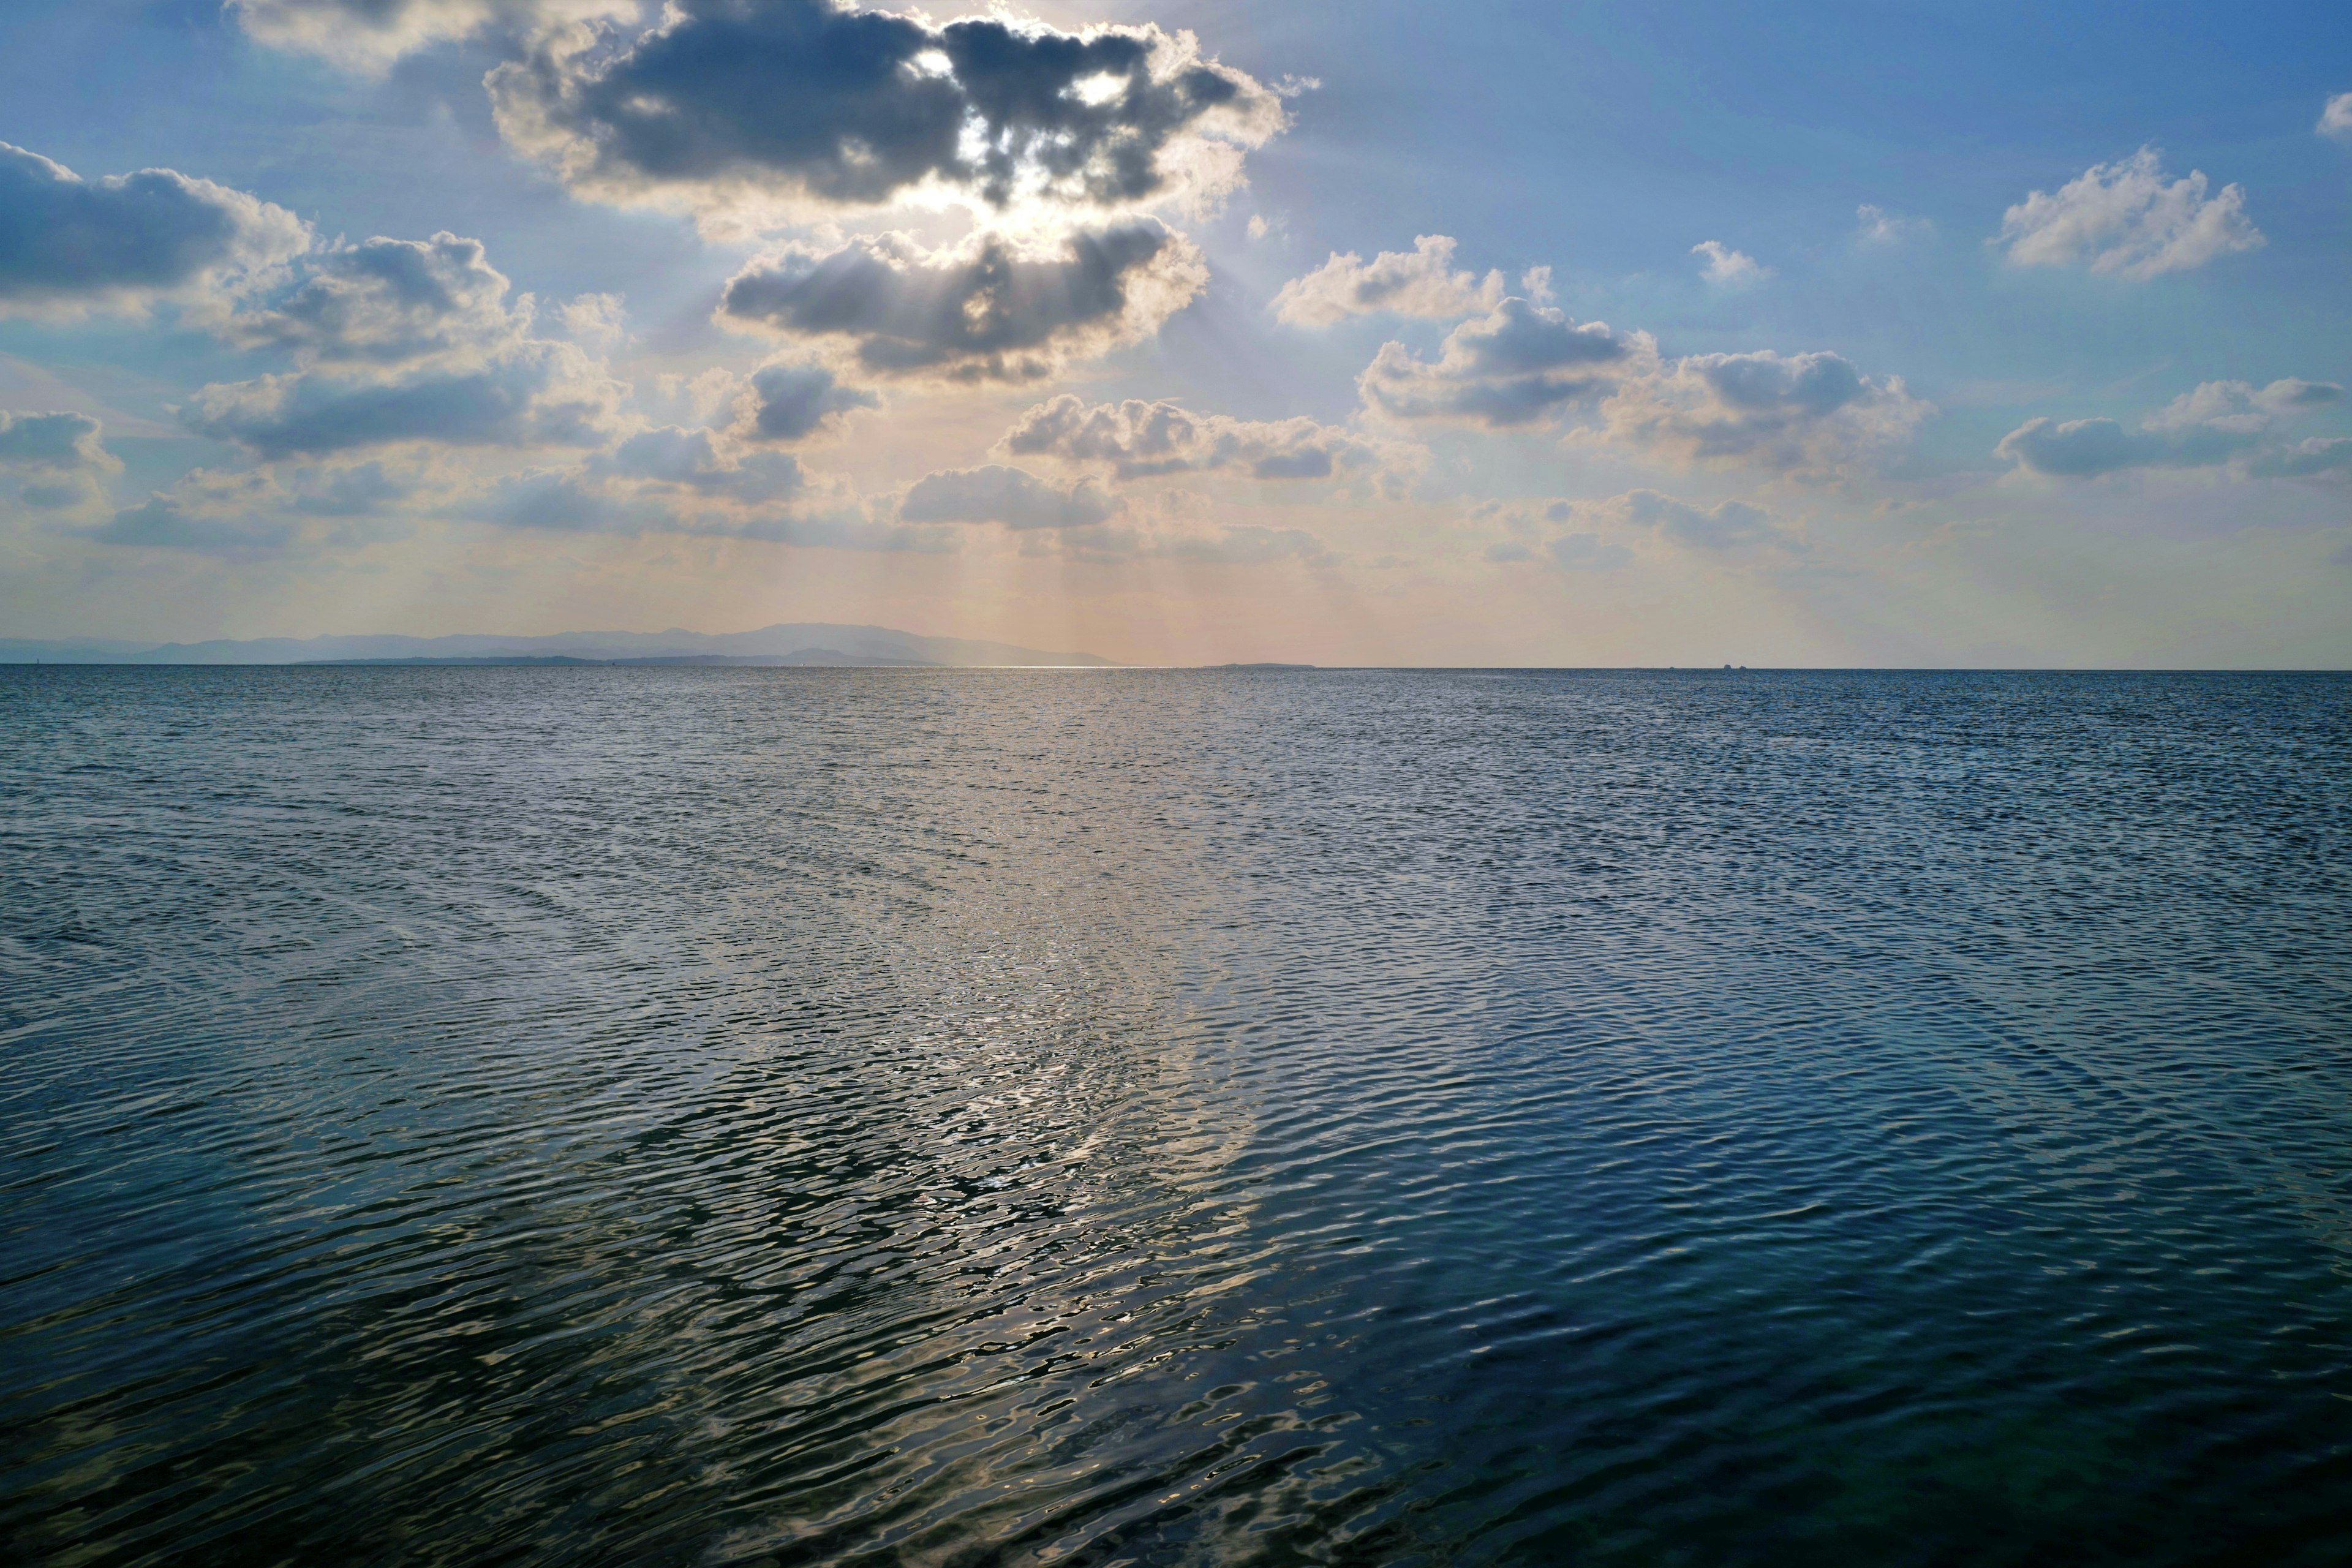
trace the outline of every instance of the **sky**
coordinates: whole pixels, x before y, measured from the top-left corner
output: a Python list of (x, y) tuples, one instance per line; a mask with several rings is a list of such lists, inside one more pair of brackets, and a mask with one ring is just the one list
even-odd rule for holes
[(1602, 666), (2352, 667), (2352, 7), (2315, 4), (1528, 4), (1198, 0), (918, 12), (770, 0), (14, 0), (0, 11), (0, 637), (125, 638), (746, 628), (780, 621), (850, 621), (1157, 662)]

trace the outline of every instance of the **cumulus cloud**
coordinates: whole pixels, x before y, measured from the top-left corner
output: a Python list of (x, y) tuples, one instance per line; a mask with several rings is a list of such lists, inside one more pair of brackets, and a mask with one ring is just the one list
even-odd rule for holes
[(630, 535), (665, 533), (872, 551), (940, 552), (958, 548), (958, 529), (901, 522), (889, 515), (887, 506), (861, 501), (841, 479), (805, 470), (793, 455), (747, 445), (726, 431), (656, 426), (635, 432), (611, 448), (574, 463), (502, 475), (457, 500), (457, 514), (502, 527), (534, 531)]
[(1072, 465), (1097, 468), (1124, 479), (1186, 473), (1223, 473), (1260, 479), (1323, 479), (1396, 468), (1404, 456), (1384, 443), (1303, 417), (1267, 423), (1192, 413), (1173, 403), (1134, 400), (1091, 405), (1066, 393), (1029, 408), (1005, 435), (1001, 446), (1013, 456), (1050, 458)]
[(299, 524), (284, 515), (288, 493), (266, 472), (226, 473), (199, 468), (139, 505), (118, 511), (110, 521), (86, 535), (100, 544), (170, 550), (238, 559), (254, 559), (278, 553), (296, 541)]
[(2036, 190), (2023, 203), (2007, 209), (1999, 239), (2007, 243), (2011, 262), (2029, 266), (2085, 266), (2095, 273), (2144, 280), (2167, 272), (2197, 268), (2225, 254), (2256, 248), (2265, 238), (2244, 215), (2244, 190), (2234, 183), (2209, 196), (2209, 181), (2201, 171), (2168, 184), (2157, 149), (2145, 147), (2128, 160), (2093, 167), (2053, 195)]
[(2315, 129), (2320, 134), (2352, 142), (2352, 91), (2329, 97)]
[(643, 0), (228, 0), (228, 5), (247, 34), (269, 47), (317, 55), (352, 70), (380, 71), (404, 54), (431, 45), (465, 38), (492, 29), (506, 29), (529, 36), (565, 23), (601, 17), (632, 17), (642, 9)]
[(37, 510), (57, 511), (102, 500), (104, 479), (120, 472), (122, 465), (102, 446), (100, 420), (73, 412), (16, 412), (0, 409), (0, 476), (11, 479), (17, 500)]
[(685, 208), (709, 220), (770, 226), (784, 216), (914, 200), (1098, 216), (1168, 199), (1213, 203), (1239, 181), (1242, 155), (1286, 125), (1280, 97), (1245, 74), (1202, 56), (1192, 34), (1108, 25), (1072, 34), (1004, 16), (966, 17), (937, 27), (920, 16), (845, 7), (827, 0), (671, 0), (656, 26), (622, 46), (592, 28), (573, 27), (487, 79), (499, 126), (510, 143), (553, 169), (576, 193), (604, 201)]
[(404, 368), (394, 374), (312, 371), (203, 387), (180, 411), (181, 422), (194, 434), (236, 443), (268, 459), (411, 443), (459, 447), (598, 446), (604, 442), (623, 390), (572, 343), (525, 339), (478, 363)]
[(2352, 438), (2310, 438), (2288, 447), (2275, 434), (2278, 423), (2341, 402), (2343, 387), (2287, 377), (2259, 388), (2242, 381), (2204, 383), (2134, 427), (2103, 417), (2062, 422), (2037, 416), (2002, 438), (1995, 454), (2031, 472), (2053, 478), (2087, 479), (2138, 468), (2194, 468), (2236, 462), (2251, 477), (2310, 478), (2352, 469)]
[(101, 422), (89, 416), (71, 412), (22, 413), (0, 409), (0, 468), (56, 472), (77, 470), (120, 471), (121, 464), (101, 446)]
[(1383, 312), (1410, 317), (1453, 319), (1495, 310), (1507, 290), (1503, 273), (1492, 269), (1484, 276), (1452, 268), (1457, 242), (1448, 236), (1417, 236), (1412, 252), (1381, 252), (1368, 264), (1356, 252), (1333, 253), (1323, 266), (1282, 286), (1271, 306), (1278, 319), (1293, 325), (1326, 327), (1351, 316)]
[(284, 349), (307, 361), (366, 361), (394, 363), (482, 347), (520, 331), (526, 319), (508, 310), (509, 279), (489, 265), (480, 241), (442, 232), (425, 243), (376, 237), (359, 245), (336, 247), (305, 259), (302, 278), (269, 307), (242, 310), (226, 324), (228, 334), (247, 346)]
[(996, 521), (1016, 530), (1083, 528), (1104, 522), (1125, 509), (1122, 500), (1091, 479), (1060, 488), (1019, 468), (989, 464), (976, 468), (934, 472), (915, 482), (899, 503), (897, 515), (907, 522), (971, 523)]
[(309, 246), (310, 231), (293, 214), (243, 193), (160, 168), (89, 181), (38, 154), (0, 142), (0, 315), (72, 317), (96, 310), (139, 314), (166, 301), (201, 309), (219, 309), (226, 299)]
[(1752, 257), (1727, 247), (1718, 241), (1710, 239), (1693, 247), (1691, 254), (1706, 257), (1701, 271), (1703, 279), (1713, 284), (1736, 287), (1754, 283), (1770, 275), (1770, 271)]
[(1874, 381), (1836, 353), (1818, 353), (1788, 355), (1764, 351), (1742, 354), (1708, 354), (1646, 363), (1601, 405), (1603, 437), (1687, 462), (1740, 464), (1778, 469), (1810, 478), (1827, 478), (1881, 456), (1906, 440), (1934, 406), (1910, 395), (1899, 376)]
[(1602, 322), (1576, 323), (1560, 310), (1509, 297), (1480, 319), (1465, 322), (1447, 334), (1436, 362), (1422, 360), (1399, 342), (1386, 343), (1359, 380), (1367, 405), (1400, 419), (1458, 419), (1496, 427), (1523, 425), (1550, 416), (1565, 406), (1608, 390), (1619, 367), (1642, 348), (1642, 340), (1621, 337)]
[(793, 246), (757, 259), (729, 282), (719, 310), (721, 323), (839, 342), (860, 367), (872, 373), (961, 380), (1033, 380), (1051, 374), (1069, 359), (1093, 356), (1149, 336), (1205, 288), (1208, 270), (1196, 246), (1154, 219), (1143, 218), (1035, 246), (985, 232), (951, 249), (933, 251), (900, 232), (857, 238), (827, 253)]
[(879, 399), (872, 392), (841, 384), (824, 365), (775, 363), (755, 371), (739, 403), (738, 434), (746, 439), (765, 442), (799, 441), (838, 423), (853, 410), (878, 407)]

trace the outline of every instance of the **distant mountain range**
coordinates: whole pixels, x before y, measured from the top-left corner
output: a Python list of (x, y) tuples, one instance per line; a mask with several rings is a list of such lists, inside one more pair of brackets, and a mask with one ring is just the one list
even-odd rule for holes
[(92, 639), (40, 640), (0, 638), (0, 663), (55, 663), (130, 665), (446, 664), (599, 664), (843, 667), (1112, 667), (1115, 662), (1089, 653), (1044, 651), (995, 642), (924, 637), (878, 626), (823, 624), (782, 624), (740, 633), (711, 635), (675, 629), (657, 633), (583, 632), (538, 637), (454, 636), (429, 638), (391, 635), (253, 639), (158, 644)]

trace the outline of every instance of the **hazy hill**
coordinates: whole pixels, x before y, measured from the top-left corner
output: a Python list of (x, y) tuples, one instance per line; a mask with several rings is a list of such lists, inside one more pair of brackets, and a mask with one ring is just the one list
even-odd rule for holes
[(542, 660), (837, 666), (877, 665), (952, 667), (1023, 666), (1109, 667), (1114, 661), (1086, 653), (1044, 651), (995, 642), (925, 637), (884, 627), (824, 624), (781, 624), (746, 632), (713, 635), (675, 630), (655, 633), (585, 632), (534, 637), (473, 635), (425, 637), (383, 635), (145, 644), (121, 641), (0, 639), (0, 663), (36, 662), (164, 665), (289, 664), (339, 661)]

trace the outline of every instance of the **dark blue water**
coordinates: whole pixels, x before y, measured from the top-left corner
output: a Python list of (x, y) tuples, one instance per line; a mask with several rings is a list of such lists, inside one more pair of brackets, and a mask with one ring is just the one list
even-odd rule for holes
[(43, 668), (0, 672), (0, 1557), (60, 1563), (2337, 1563), (2352, 1559), (2352, 679), (2301, 677)]

